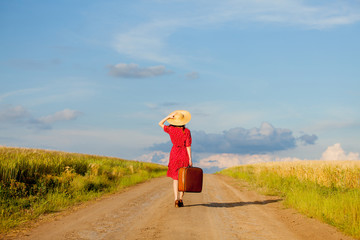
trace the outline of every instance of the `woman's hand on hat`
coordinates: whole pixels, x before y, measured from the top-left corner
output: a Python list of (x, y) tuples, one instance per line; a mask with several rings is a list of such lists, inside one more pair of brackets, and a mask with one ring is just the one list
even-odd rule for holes
[(175, 117), (176, 113), (175, 113), (168, 115), (168, 117), (169, 119), (173, 119)]

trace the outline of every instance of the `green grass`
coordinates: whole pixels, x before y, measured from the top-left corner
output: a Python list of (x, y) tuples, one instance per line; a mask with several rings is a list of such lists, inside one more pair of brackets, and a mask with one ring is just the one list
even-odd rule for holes
[(44, 214), (57, 212), (79, 203), (97, 198), (108, 193), (113, 193), (125, 188), (152, 178), (165, 175), (167, 168), (164, 166), (156, 164), (99, 156), (33, 149), (0, 147), (0, 232), (5, 233), (18, 226), (31, 220), (35, 219)]
[[(266, 194), (282, 196), (284, 199), (284, 204), (288, 206), (296, 209), (300, 212), (310, 217), (316, 218), (324, 222), (334, 226), (345, 233), (356, 238), (360, 238), (360, 188), (356, 187), (350, 188), (350, 187), (328, 186), (322, 185), (315, 181), (301, 179), (294, 174), (279, 174), (279, 172), (273, 171), (273, 166), (268, 166), (260, 164), (247, 165), (226, 169), (218, 173), (247, 181), (261, 192)], [(278, 167), (285, 166), (286, 163), (278, 163)]]

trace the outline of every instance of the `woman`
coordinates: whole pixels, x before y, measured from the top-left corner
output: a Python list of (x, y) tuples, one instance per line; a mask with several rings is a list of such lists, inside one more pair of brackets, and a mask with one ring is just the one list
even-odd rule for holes
[[(167, 176), (173, 178), (173, 185), (175, 200), (175, 207), (183, 207), (183, 200), (184, 192), (178, 192), (178, 171), (181, 167), (185, 167), (192, 166), (191, 147), (192, 140), (190, 130), (185, 128), (185, 124), (189, 122), (191, 118), (191, 114), (187, 111), (183, 110), (178, 110), (173, 112), (159, 122), (159, 124), (170, 136), (171, 141), (173, 145), (172, 149), (171, 149), (168, 167)], [(163, 124), (167, 121), (171, 124), (168, 126)]]

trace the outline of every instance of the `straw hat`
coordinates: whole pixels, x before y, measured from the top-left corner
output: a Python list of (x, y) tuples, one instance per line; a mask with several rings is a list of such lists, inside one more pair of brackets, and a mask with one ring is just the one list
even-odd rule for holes
[(188, 111), (184, 110), (177, 110), (168, 115), (170, 115), (175, 114), (174, 118), (170, 119), (167, 119), (167, 120), (171, 125), (180, 126), (187, 124), (191, 119), (191, 115)]

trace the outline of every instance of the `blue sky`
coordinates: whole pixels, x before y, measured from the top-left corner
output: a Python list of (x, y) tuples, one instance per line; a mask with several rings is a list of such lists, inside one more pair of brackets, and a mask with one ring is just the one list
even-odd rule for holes
[(359, 159), (360, 113), (360, 3), (356, 1), (230, 1), (192, 1), (182, 0), (112, 1), (14, 1), (6, 0), (0, 2), (0, 145), (51, 149), (120, 157), (128, 159), (166, 163), (170, 146), (168, 137), (156, 123), (175, 109), (186, 109), (192, 113), (192, 119), (188, 126), (193, 134), (193, 157), (197, 165), (211, 169), (226, 167), (247, 162), (304, 159)]

